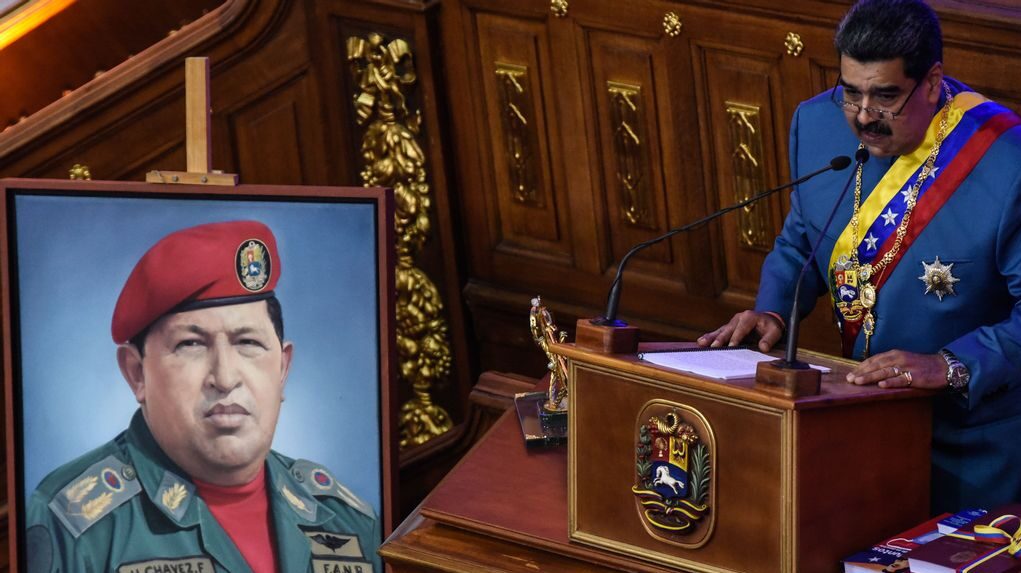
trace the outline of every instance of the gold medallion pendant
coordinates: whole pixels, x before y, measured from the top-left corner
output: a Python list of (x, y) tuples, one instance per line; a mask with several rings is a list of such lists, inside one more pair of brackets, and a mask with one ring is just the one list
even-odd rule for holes
[(941, 263), (937, 255), (934, 262), (930, 264), (922, 261), (924, 271), (922, 276), (917, 277), (927, 286), (923, 294), (935, 294), (941, 302), (944, 296), (949, 295), (956, 295), (954, 284), (961, 280), (953, 276), (952, 271), (953, 263), (945, 265)]
[(876, 291), (873, 285), (866, 283), (860, 289), (861, 304), (864, 308), (869, 309), (874, 308), (876, 301)]

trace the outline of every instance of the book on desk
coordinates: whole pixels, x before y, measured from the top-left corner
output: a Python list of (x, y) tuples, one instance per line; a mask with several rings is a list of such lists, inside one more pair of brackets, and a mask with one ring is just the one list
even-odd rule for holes
[(947, 534), (910, 552), (908, 558), (912, 573), (1011, 573), (1021, 571), (1021, 551), (1013, 555), (1011, 541), (1018, 536), (1021, 528), (1021, 504), (1009, 504), (992, 509), (969, 525)]
[(911, 551), (942, 536), (937, 527), (938, 522), (953, 515), (949, 513), (944, 513), (916, 526), (888, 538), (874, 545), (869, 549), (853, 554), (843, 560), (844, 573), (907, 573), (908, 569), (907, 554)]

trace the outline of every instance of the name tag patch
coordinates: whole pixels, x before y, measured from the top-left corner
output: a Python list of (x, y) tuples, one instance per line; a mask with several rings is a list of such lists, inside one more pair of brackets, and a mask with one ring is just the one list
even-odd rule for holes
[(367, 562), (341, 560), (323, 559), (314, 559), (312, 561), (313, 565), (312, 569), (314, 573), (374, 573), (372, 564)]
[(156, 559), (119, 565), (117, 573), (214, 573), (213, 563), (209, 558), (202, 556), (194, 556), (185, 558), (171, 559)]

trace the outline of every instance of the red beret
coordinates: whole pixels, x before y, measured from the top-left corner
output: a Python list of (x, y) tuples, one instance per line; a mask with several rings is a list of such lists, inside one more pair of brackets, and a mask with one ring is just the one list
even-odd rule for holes
[(275, 237), (266, 225), (253, 221), (236, 221), (201, 225), (177, 231), (163, 238), (143, 255), (126, 281), (115, 308), (112, 321), (112, 337), (117, 344), (126, 342), (165, 314), (198, 308), (243, 303), (270, 298), (280, 275), (280, 265)]

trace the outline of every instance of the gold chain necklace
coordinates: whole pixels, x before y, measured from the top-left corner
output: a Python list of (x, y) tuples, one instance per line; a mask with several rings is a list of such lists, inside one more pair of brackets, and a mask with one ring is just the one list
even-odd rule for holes
[[(852, 270), (857, 275), (861, 285), (859, 295), (864, 312), (862, 327), (865, 335), (864, 358), (870, 355), (870, 340), (875, 331), (876, 319), (873, 309), (877, 301), (877, 292), (870, 279), (879, 275), (896, 256), (900, 249), (922, 184), (930, 175), (946, 134), (950, 108), (952, 104), (953, 97), (945, 80), (942, 85), (946, 101), (941, 111), (940, 124), (931, 150), (916, 180), (912, 186), (906, 200), (906, 207), (901, 223), (897, 226), (895, 241), (891, 249), (875, 264), (867, 263), (860, 266), (858, 258), (858, 240), (863, 164), (859, 163), (856, 170), (853, 212), (850, 223), (852, 233), (851, 238), (852, 251), (849, 256)], [(863, 148), (865, 144), (859, 144), (859, 149)]]

